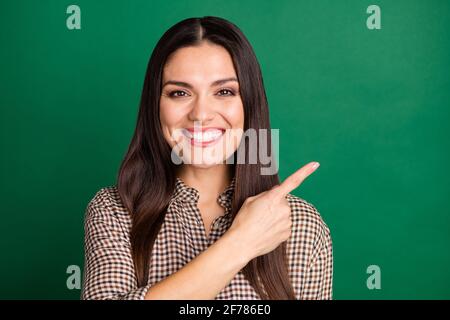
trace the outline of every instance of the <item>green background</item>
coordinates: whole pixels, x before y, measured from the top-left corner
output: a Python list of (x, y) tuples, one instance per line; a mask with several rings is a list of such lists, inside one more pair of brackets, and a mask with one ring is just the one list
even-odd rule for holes
[[(2, 1), (0, 5), (0, 61), (1, 151), (0, 298), (79, 299), (80, 290), (68, 290), (66, 268), (70, 265), (83, 266), (83, 215), (88, 202), (101, 187), (114, 184), (117, 171), (133, 132), (147, 62), (157, 40), (170, 26), (187, 17), (213, 15), (224, 17), (239, 26), (251, 42), (261, 65), (270, 107), (272, 127), (280, 129), (280, 177), (284, 178), (309, 161), (318, 160), (322, 166), (293, 193), (315, 205), (331, 229), (334, 253), (334, 299), (413, 299), (450, 298), (450, 199), (449, 104), (450, 92), (450, 40), (449, 36), (450, 2), (446, 1), (195, 1), (81, 1)], [(66, 9), (71, 3), (81, 7), (81, 30), (67, 30)], [(371, 3), (381, 6), (381, 30), (368, 30), (366, 9)], [(366, 285), (368, 266), (373, 264), (381, 267), (381, 290), (369, 290)]]

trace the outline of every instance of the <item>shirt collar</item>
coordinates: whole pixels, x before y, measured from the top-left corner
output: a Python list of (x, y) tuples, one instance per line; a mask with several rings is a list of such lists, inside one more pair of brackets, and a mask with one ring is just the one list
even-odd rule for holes
[[(185, 184), (183, 180), (178, 177), (176, 179), (176, 183), (172, 198), (174, 200), (178, 200), (182, 202), (186, 202), (196, 204), (198, 203), (199, 195), (199, 191), (196, 189)], [(217, 201), (222, 207), (229, 209), (231, 205), (231, 201), (233, 197), (235, 184), (237, 179), (233, 176), (232, 180), (222, 193), (219, 194)], [(227, 210), (228, 214), (230, 210)]]

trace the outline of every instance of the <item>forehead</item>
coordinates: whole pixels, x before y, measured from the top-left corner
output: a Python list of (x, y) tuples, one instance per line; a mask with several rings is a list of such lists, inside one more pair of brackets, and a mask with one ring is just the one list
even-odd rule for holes
[(231, 56), (224, 47), (207, 42), (203, 42), (200, 46), (191, 46), (178, 49), (171, 55), (164, 66), (163, 75), (163, 80), (176, 80), (189, 82), (193, 83), (207, 81), (208, 83), (221, 78), (236, 76)]

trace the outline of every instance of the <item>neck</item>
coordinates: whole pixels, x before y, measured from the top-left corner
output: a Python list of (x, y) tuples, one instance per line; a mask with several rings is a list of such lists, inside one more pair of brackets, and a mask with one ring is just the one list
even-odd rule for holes
[(200, 195), (199, 202), (207, 202), (214, 201), (220, 193), (224, 191), (227, 186), (231, 183), (232, 178), (231, 174), (232, 174), (231, 166), (226, 164), (221, 164), (205, 168), (197, 167), (190, 165), (184, 165), (179, 168), (177, 175), (185, 184), (198, 190)]

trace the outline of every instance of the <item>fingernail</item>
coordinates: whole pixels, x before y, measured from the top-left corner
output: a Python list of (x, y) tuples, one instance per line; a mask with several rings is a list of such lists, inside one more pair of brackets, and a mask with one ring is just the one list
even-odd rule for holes
[(314, 162), (313, 166), (312, 167), (313, 170), (317, 169), (320, 165), (320, 163), (318, 162)]

